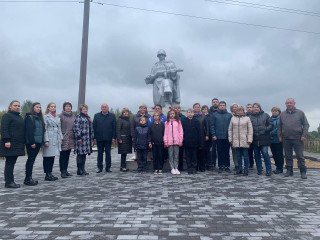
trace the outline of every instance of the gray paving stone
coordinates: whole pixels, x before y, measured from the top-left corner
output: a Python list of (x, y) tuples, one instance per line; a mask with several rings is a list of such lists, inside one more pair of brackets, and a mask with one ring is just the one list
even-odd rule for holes
[[(91, 175), (80, 177), (75, 175), (76, 169), (75, 158), (72, 154), (69, 169), (73, 177), (52, 182), (43, 181), (42, 159), (40, 155), (36, 160), (33, 177), (39, 180), (39, 185), (35, 187), (22, 185), (20, 189), (5, 189), (3, 182), (4, 161), (0, 161), (0, 235), (0, 239), (127, 239), (163, 240), (252, 239), (301, 239), (305, 240), (320, 239), (320, 178), (319, 169), (308, 170), (308, 179), (304, 181), (300, 179), (298, 170), (294, 169), (294, 177), (285, 179), (282, 175), (258, 176), (255, 171), (250, 171), (248, 177), (236, 176), (232, 174), (219, 174), (215, 172), (207, 172), (190, 176), (184, 172), (179, 176), (172, 176), (168, 171), (159, 177), (151, 172), (142, 176), (136, 174), (134, 168), (126, 173), (119, 172), (120, 160), (117, 150), (112, 150), (112, 173), (96, 174), (96, 152), (87, 158), (87, 170)], [(16, 183), (23, 183), (26, 157), (20, 157), (15, 168)], [(58, 157), (54, 166), (54, 175), (59, 177)]]

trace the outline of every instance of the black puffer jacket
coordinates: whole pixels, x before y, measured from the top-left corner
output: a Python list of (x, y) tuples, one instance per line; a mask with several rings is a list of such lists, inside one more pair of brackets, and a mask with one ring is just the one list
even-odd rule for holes
[[(11, 156), (23, 156), (25, 153), (24, 149), (25, 147), (24, 143), (25, 143), (25, 129), (24, 119), (21, 117), (19, 112), (9, 111), (7, 112), (9, 113), (4, 114), (1, 121), (1, 134), (0, 153), (0, 157)], [(4, 144), (8, 142), (12, 143), (10, 148), (6, 148)]]
[(183, 139), (183, 146), (189, 148), (198, 148), (200, 141), (200, 124), (198, 120), (197, 120), (193, 117), (192, 119), (186, 118), (182, 121), (183, 133), (184, 134)]
[[(125, 154), (132, 153), (132, 141), (131, 130), (131, 126), (129, 118), (130, 117), (120, 116), (117, 122), (117, 131), (118, 149), (118, 153), (121, 154)], [(121, 142), (123, 143), (119, 143), (119, 140), (123, 141)]]
[(273, 122), (271, 118), (268, 114), (261, 110), (259, 113), (253, 113), (249, 116), (251, 120), (253, 128), (253, 143), (251, 143), (255, 146), (270, 146), (271, 144), (271, 139), (270, 132), (273, 128)]

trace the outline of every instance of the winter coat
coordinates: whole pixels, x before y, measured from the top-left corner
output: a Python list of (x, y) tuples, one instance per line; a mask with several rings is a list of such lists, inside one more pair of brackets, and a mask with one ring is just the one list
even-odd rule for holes
[(190, 119), (186, 117), (182, 122), (183, 130), (183, 146), (189, 148), (198, 148), (200, 143), (200, 124), (198, 120), (194, 117), (191, 119)]
[(110, 112), (106, 113), (108, 114), (104, 114), (101, 112), (94, 114), (93, 126), (95, 139), (98, 141), (107, 141), (111, 142), (113, 140), (111, 139), (116, 139), (116, 119), (114, 114)]
[(209, 110), (209, 114), (211, 115), (217, 112), (219, 110), (212, 107), (214, 106), (211, 106)]
[(165, 127), (164, 123), (160, 122), (159, 124), (155, 124), (154, 122), (149, 125), (149, 133), (148, 142), (154, 144), (162, 144), (163, 146), (164, 142), (163, 139), (164, 135)]
[(74, 149), (75, 145), (75, 138), (73, 130), (74, 120), (75, 122), (75, 117), (72, 112), (68, 113), (64, 111), (59, 115), (59, 116), (61, 120), (61, 129), (63, 136), (62, 144), (61, 147), (62, 151), (71, 150), (69, 149)]
[[(133, 137), (134, 133), (134, 132), (137, 126), (140, 126), (140, 124), (139, 120), (141, 116), (142, 116), (140, 112), (138, 111), (136, 115), (134, 115), (132, 120), (131, 123), (131, 134)], [(151, 116), (146, 112), (144, 116), (145, 118), (146, 116), (146, 122), (148, 122), (148, 121)]]
[(134, 144), (134, 148), (137, 149), (147, 149), (149, 148), (148, 144), (148, 140), (149, 128), (146, 124), (141, 125), (141, 124), (135, 128), (133, 139)]
[(211, 124), (210, 128), (212, 136), (213, 137), (217, 137), (217, 139), (228, 139), (228, 129), (232, 116), (231, 112), (230, 114), (226, 109), (224, 110), (219, 110), (215, 113), (211, 115), (211, 119), (210, 124)]
[[(125, 154), (132, 153), (132, 145), (131, 126), (129, 117), (120, 116), (117, 122), (117, 131), (116, 129), (117, 134), (118, 146), (118, 153), (121, 154)], [(119, 140), (122, 140), (122, 143), (119, 143)]]
[(278, 143), (280, 142), (277, 134), (277, 125), (279, 121), (280, 117), (280, 113), (277, 117), (272, 116), (271, 118), (273, 122), (273, 129), (270, 133), (271, 139), (272, 137), (272, 143)]
[(259, 113), (254, 113), (254, 112), (249, 116), (252, 123), (253, 129), (253, 140), (252, 144), (255, 146), (270, 146), (271, 144), (271, 139), (270, 132), (273, 128), (273, 124), (272, 120), (268, 114), (261, 110)]
[[(1, 157), (12, 156), (23, 156), (25, 153), (24, 148), (25, 138), (24, 129), (25, 127), (23, 118), (21, 117), (19, 112), (9, 111), (7, 113), (3, 115), (1, 122), (1, 134), (0, 151), (0, 155)], [(12, 143), (10, 148), (6, 148), (4, 144), (8, 142)]]
[(37, 115), (32, 116), (32, 114), (31, 113), (27, 113), (25, 117), (25, 133), (26, 145), (41, 144), (44, 142), (44, 129), (40, 117)]
[(212, 139), (212, 135), (210, 130), (211, 120), (211, 116), (212, 115), (209, 114), (205, 115), (207, 118), (208, 125), (209, 139), (207, 142), (207, 143), (211, 143)]
[(309, 124), (304, 112), (298, 109), (294, 108), (292, 112), (289, 112), (288, 110), (281, 112), (279, 121), (278, 126), (278, 136), (283, 138), (284, 139), (301, 139), (301, 137), (303, 137), (307, 138), (309, 126)]
[(179, 119), (181, 123), (186, 117), (185, 115), (180, 112), (179, 115)]
[(178, 145), (178, 144), (183, 142), (183, 130), (181, 122), (174, 119), (171, 119), (165, 123), (164, 142), (165, 144), (166, 142), (169, 146), (174, 145)]
[(200, 137), (199, 148), (201, 149), (205, 149), (207, 145), (208, 141), (206, 141), (206, 135), (208, 138), (210, 134), (209, 131), (209, 124), (207, 116), (203, 114), (202, 114), (198, 116), (194, 116), (195, 119), (199, 121), (200, 127)]
[(229, 142), (232, 142), (232, 147), (235, 148), (250, 148), (250, 144), (248, 144), (248, 142), (252, 143), (253, 139), (253, 130), (251, 121), (249, 117), (242, 115), (234, 115), (231, 119), (228, 130), (228, 136)]
[(45, 130), (44, 137), (44, 142), (49, 142), (49, 146), (47, 148), (44, 144), (42, 147), (43, 152), (42, 150), (43, 157), (53, 157), (59, 155), (61, 150), (61, 143), (60, 143), (63, 138), (61, 130), (61, 122), (59, 117), (58, 116), (54, 117), (51, 113), (47, 113), (49, 114), (44, 115)]
[[(167, 118), (165, 114), (164, 116), (163, 112), (160, 116), (160, 122), (165, 123)], [(152, 123), (154, 122), (154, 118), (152, 115), (148, 120), (148, 126)]]
[[(92, 142), (94, 137), (94, 133), (92, 123), (90, 118), (86, 115), (82, 113), (80, 113), (80, 114), (76, 116), (73, 127), (73, 130), (75, 137), (76, 142), (74, 152), (78, 155), (86, 155), (86, 154), (90, 155), (92, 152)], [(82, 142), (78, 142), (81, 138)]]

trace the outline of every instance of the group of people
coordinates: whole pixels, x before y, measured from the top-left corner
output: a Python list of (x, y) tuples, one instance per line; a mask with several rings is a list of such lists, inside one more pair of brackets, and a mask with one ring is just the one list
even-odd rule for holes
[[(132, 153), (132, 148), (137, 154), (138, 173), (143, 175), (147, 170), (147, 160), (148, 152), (152, 151), (154, 174), (162, 174), (165, 159), (169, 160), (172, 174), (179, 174), (183, 169), (183, 160), (185, 155), (188, 174), (215, 170), (218, 158), (218, 173), (224, 172), (231, 173), (230, 166), (230, 147), (232, 151), (232, 155), (235, 167), (235, 175), (248, 175), (248, 171), (256, 162), (257, 174), (261, 175), (263, 171), (261, 154), (265, 162), (266, 176), (283, 172), (284, 159), (283, 150), (286, 158), (286, 177), (293, 176), (293, 150), (295, 151), (302, 179), (306, 179), (306, 168), (303, 153), (304, 145), (308, 132), (309, 124), (303, 111), (296, 109), (294, 99), (290, 98), (286, 100), (286, 110), (282, 112), (278, 106), (272, 107), (272, 117), (263, 111), (259, 103), (247, 104), (245, 109), (237, 104), (232, 104), (228, 113), (226, 102), (213, 98), (211, 107), (197, 103), (187, 110), (186, 116), (181, 113), (181, 107), (177, 104), (168, 111), (167, 115), (163, 114), (161, 105), (155, 105), (153, 116), (149, 115), (146, 104), (140, 105), (137, 114), (130, 120), (128, 108), (123, 108), (118, 121), (105, 102), (101, 107), (101, 112), (96, 113), (92, 121), (88, 113), (88, 106), (84, 104), (79, 107), (79, 114), (74, 116), (71, 102), (64, 102), (62, 114), (56, 115), (56, 104), (52, 102), (48, 104), (44, 116), (39, 102), (33, 103), (30, 112), (26, 114), (24, 120), (20, 115), (20, 101), (14, 100), (9, 104), (7, 113), (2, 117), (1, 130), (0, 156), (6, 158), (4, 173), (5, 177), (5, 188), (17, 188), (21, 186), (14, 181), (14, 167), (18, 156), (25, 155), (25, 147), (28, 155), (24, 185), (35, 186), (39, 182), (32, 178), (33, 166), (36, 158), (41, 148), (43, 157), (43, 168), (45, 175), (45, 181), (55, 181), (59, 179), (52, 174), (55, 156), (59, 156), (59, 162), (62, 179), (72, 176), (68, 171), (69, 158), (72, 150), (77, 154), (77, 175), (89, 175), (85, 169), (86, 156), (91, 154), (93, 144), (97, 144), (97, 173), (103, 172), (103, 156), (105, 152), (105, 172), (111, 172), (111, 144), (117, 141), (118, 145), (118, 152), (121, 156), (120, 171), (127, 172), (126, 163), (127, 154)], [(273, 172), (268, 151), (269, 145), (277, 168)]]

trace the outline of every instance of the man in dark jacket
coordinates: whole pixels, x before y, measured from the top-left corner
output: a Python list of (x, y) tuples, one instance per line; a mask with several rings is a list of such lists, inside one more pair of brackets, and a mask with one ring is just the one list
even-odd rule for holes
[(105, 152), (105, 172), (111, 172), (110, 167), (111, 169), (111, 144), (116, 141), (116, 119), (114, 114), (109, 112), (109, 106), (104, 102), (101, 106), (101, 112), (95, 114), (93, 122), (94, 136), (94, 140), (97, 144), (98, 151), (97, 164), (98, 169), (97, 173), (101, 173), (103, 169), (103, 153)]
[(258, 175), (262, 175), (262, 170), (261, 153), (264, 159), (266, 170), (266, 176), (271, 176), (272, 170), (270, 158), (268, 151), (268, 148), (271, 144), (271, 139), (270, 132), (273, 128), (273, 122), (269, 115), (262, 110), (260, 103), (253, 103), (253, 113), (249, 116), (252, 123), (253, 129), (253, 140), (252, 144), (253, 146), (256, 165), (257, 167)]
[(230, 168), (230, 156), (229, 152), (230, 148), (230, 144), (228, 140), (228, 129), (230, 121), (232, 117), (232, 114), (227, 111), (226, 106), (226, 102), (222, 100), (219, 104), (219, 109), (216, 113), (212, 115), (211, 122), (210, 131), (211, 129), (212, 139), (213, 141), (217, 141), (218, 163), (219, 171), (217, 172), (221, 173), (224, 170), (229, 173), (231, 173)]
[(303, 111), (295, 108), (295, 102), (293, 98), (288, 98), (285, 102), (287, 109), (280, 114), (280, 118), (278, 124), (278, 131), (279, 141), (283, 143), (286, 161), (286, 165), (287, 171), (285, 177), (293, 176), (293, 150), (295, 151), (298, 161), (298, 167), (300, 168), (301, 178), (306, 179), (307, 178), (306, 173), (305, 161), (303, 153), (304, 147), (304, 140), (305, 142), (307, 137), (309, 126), (308, 121)]
[[(213, 165), (213, 169), (217, 168), (216, 167), (217, 151), (217, 145), (216, 140), (212, 140), (211, 152), (211, 164)], [(210, 115), (210, 122), (213, 115), (214, 114), (218, 112), (219, 108), (219, 100), (217, 98), (213, 98), (212, 101), (212, 107), (211, 105), (209, 113)], [(210, 138), (212, 139), (212, 137)]]
[(188, 109), (187, 114), (187, 118), (186, 118), (182, 121), (183, 133), (184, 134), (183, 139), (183, 144), (185, 149), (186, 155), (188, 174), (194, 174), (196, 173), (197, 165), (197, 150), (199, 145), (200, 139), (200, 123), (193, 117), (194, 113), (193, 109)]

